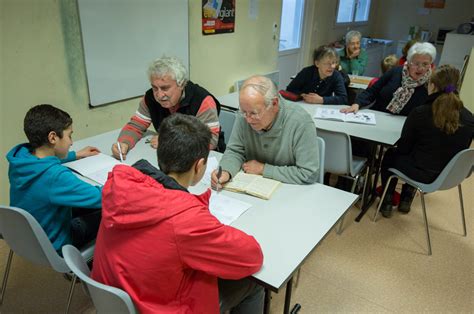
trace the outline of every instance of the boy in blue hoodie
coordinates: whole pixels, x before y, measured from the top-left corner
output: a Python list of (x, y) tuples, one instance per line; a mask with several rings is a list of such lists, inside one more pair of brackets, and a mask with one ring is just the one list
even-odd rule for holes
[(77, 152), (69, 151), (72, 141), (72, 120), (69, 114), (51, 105), (43, 104), (31, 108), (27, 113), (24, 120), (24, 131), (30, 143), (19, 144), (8, 152), (10, 191), (10, 204), (28, 211), (41, 225), (56, 250), (60, 253), (63, 245), (70, 244), (79, 247), (95, 239), (100, 222), (101, 194), (101, 188), (87, 183), (79, 179), (67, 168), (61, 165), (62, 163), (94, 155), (100, 152), (96, 147), (86, 147)]

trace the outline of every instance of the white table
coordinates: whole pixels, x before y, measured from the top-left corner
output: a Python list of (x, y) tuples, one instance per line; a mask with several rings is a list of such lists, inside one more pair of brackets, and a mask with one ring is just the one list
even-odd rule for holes
[[(270, 290), (277, 292), (288, 282), (287, 293), (291, 293), (291, 279), (300, 266), (337, 222), (354, 203), (358, 199), (357, 195), (317, 183), (312, 185), (298, 185), (282, 184), (268, 201), (247, 195), (225, 191), (221, 193), (249, 203), (253, 205), (231, 225), (255, 237), (262, 247), (264, 258), (264, 262), (260, 271), (253, 275), (256, 280)], [(119, 129), (75, 142), (72, 149), (79, 149), (87, 145), (97, 146), (103, 153), (110, 154), (110, 149), (118, 135)], [(131, 164), (142, 158), (146, 159), (155, 166), (157, 165), (156, 151), (142, 140), (128, 153), (125, 163)], [(194, 193), (199, 193), (205, 190), (207, 186), (199, 185), (189, 190)], [(289, 308), (289, 302), (285, 302), (285, 313)]]

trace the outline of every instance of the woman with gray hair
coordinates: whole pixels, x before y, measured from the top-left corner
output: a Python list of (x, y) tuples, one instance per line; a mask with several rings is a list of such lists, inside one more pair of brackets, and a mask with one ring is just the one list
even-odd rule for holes
[(373, 85), (357, 95), (355, 102), (352, 106), (341, 110), (343, 112), (357, 112), (360, 107), (367, 106), (374, 102), (374, 104), (370, 109), (387, 112), (393, 114), (406, 116), (416, 107), (424, 104), (428, 96), (427, 85), (432, 71), (431, 66), (436, 57), (436, 49), (431, 43), (416, 43), (410, 49), (407, 56), (407, 62), (402, 66), (395, 67), (387, 72)]
[(345, 48), (339, 51), (340, 60), (340, 64), (344, 72), (348, 74), (359, 75), (363, 75), (367, 66), (368, 58), (367, 54), (365, 50), (361, 48), (361, 38), (362, 36), (360, 32), (353, 30), (347, 33), (345, 37)]

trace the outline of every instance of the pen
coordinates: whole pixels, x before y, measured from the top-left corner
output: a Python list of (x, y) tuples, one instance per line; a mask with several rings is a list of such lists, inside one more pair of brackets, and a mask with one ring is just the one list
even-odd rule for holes
[(147, 144), (151, 143), (151, 138), (147, 138), (145, 141), (146, 145)]
[[(217, 184), (219, 187), (220, 183), (220, 178), (222, 174), (222, 168), (220, 165), (218, 168), (217, 176), (216, 174), (217, 180)], [(219, 191), (218, 187), (216, 190)]]
[(123, 161), (124, 163), (123, 156), (120, 143), (118, 142), (117, 141), (117, 145), (119, 153), (120, 160), (123, 164)]

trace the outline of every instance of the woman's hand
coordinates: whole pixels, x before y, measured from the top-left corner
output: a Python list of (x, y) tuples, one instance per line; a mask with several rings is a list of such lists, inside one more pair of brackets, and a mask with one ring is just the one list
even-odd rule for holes
[(300, 95), (302, 96), (302, 97), (305, 102), (315, 104), (323, 104), (324, 101), (322, 97), (316, 93), (304, 93)]
[(341, 109), (340, 112), (345, 113), (357, 113), (359, 109), (359, 104), (353, 104), (349, 107), (346, 107)]

